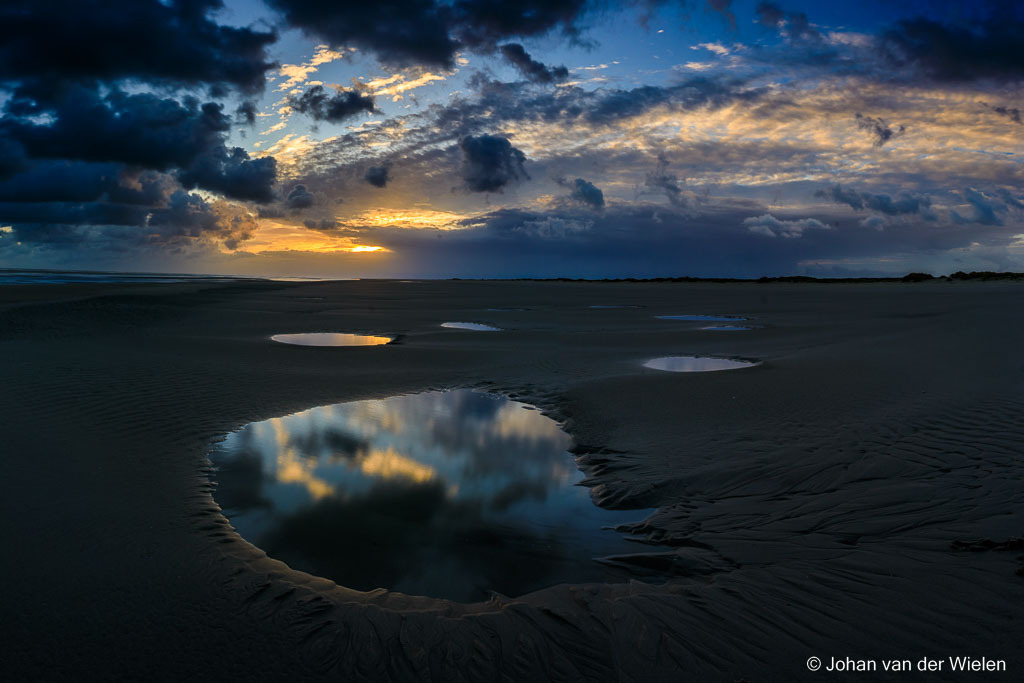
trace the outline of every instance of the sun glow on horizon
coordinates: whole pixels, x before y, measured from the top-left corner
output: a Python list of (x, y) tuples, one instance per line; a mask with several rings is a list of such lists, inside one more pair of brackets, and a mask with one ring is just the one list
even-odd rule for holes
[(339, 220), (339, 226), (351, 228), (370, 227), (392, 227), (414, 229), (459, 230), (468, 227), (462, 223), (468, 216), (458, 213), (448, 211), (419, 208), (407, 210), (397, 209), (376, 208), (364, 211), (349, 218)]
[(359, 239), (346, 235), (334, 235), (324, 231), (313, 230), (300, 225), (294, 225), (271, 220), (261, 220), (258, 227), (253, 232), (251, 238), (241, 243), (235, 252), (222, 247), (222, 253), (246, 253), (254, 255), (266, 253), (285, 252), (330, 253), (352, 253), (357, 254), (380, 253), (392, 253), (385, 246), (360, 243)]

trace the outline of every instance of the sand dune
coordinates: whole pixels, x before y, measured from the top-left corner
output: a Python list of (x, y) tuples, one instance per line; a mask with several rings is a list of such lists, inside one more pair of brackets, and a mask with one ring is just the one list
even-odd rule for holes
[[(765, 681), (815, 680), (806, 659), (981, 656), (1006, 660), (1009, 673), (1024, 671), (1020, 543), (1024, 530), (1024, 356), (1024, 286), (1016, 283), (776, 284), (457, 282), (362, 282), (326, 283), (216, 283), (26, 286), (0, 287), (0, 414), (3, 422), (2, 537), (5, 544), (1, 670), (7, 680), (207, 679)], [(469, 605), (379, 591), (362, 594), (287, 568), (237, 536), (215, 502), (206, 455), (215, 439), (249, 422), (329, 403), (447, 387), (481, 387), (527, 401), (566, 425), (596, 504), (657, 511), (624, 531), (638, 539), (636, 554), (606, 558), (637, 577), (624, 584), (561, 586)], [(760, 360), (744, 371), (681, 375), (644, 369), (641, 362), (661, 355), (711, 355)], [(399, 337), (398, 344), (337, 349), (275, 344), (270, 334), (346, 330)], [(701, 331), (699, 323), (654, 319), (682, 311), (743, 316), (759, 329), (729, 336)], [(502, 328), (501, 334), (474, 334), (439, 328), (446, 320), (472, 320)], [(958, 680), (949, 671), (929, 674), (929, 680)]]

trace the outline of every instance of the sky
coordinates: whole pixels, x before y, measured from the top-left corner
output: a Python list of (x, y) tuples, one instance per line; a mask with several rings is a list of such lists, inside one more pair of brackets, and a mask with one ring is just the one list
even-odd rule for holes
[(371, 2), (308, 0), (9, 0), (0, 6), (0, 267), (323, 277), (635, 277), (886, 276), (911, 272), (1024, 271), (1024, 123), (1022, 119), (1024, 4), (1004, 0), (847, 2), (711, 0), (406, 0)]

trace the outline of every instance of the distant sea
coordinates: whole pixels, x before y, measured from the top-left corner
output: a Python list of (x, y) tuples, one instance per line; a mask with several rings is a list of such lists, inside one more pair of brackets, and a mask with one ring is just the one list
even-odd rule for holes
[(215, 281), (223, 282), (261, 280), (308, 281), (320, 281), (321, 278), (286, 277), (276, 278), (268, 278), (199, 274), (180, 274), (125, 272), (41, 270), (25, 269), (21, 270), (11, 269), (0, 269), (0, 285), (27, 284), (108, 283), (169, 283)]

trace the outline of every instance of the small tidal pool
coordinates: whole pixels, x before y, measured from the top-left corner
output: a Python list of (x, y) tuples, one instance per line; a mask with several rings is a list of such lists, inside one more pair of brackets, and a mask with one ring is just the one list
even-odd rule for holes
[(754, 329), (748, 326), (732, 325), (719, 325), (715, 326), (708, 326), (699, 329), (706, 331), (746, 331)]
[(322, 333), (315, 333), (276, 334), (272, 336), (271, 340), (286, 344), (309, 346), (366, 346), (387, 344), (392, 341), (392, 337), (341, 333)]
[(735, 316), (722, 316), (695, 314), (685, 314), (683, 315), (662, 315), (654, 316), (658, 319), (666, 320), (689, 321), (712, 322), (737, 322), (746, 320), (746, 318)]
[(672, 356), (652, 359), (645, 362), (644, 367), (658, 370), (674, 372), (704, 372), (730, 370), (753, 367), (758, 364), (754, 362), (702, 356)]
[(501, 331), (501, 329), (496, 327), (480, 323), (466, 322), (446, 322), (441, 324), (442, 328), (476, 331)]

